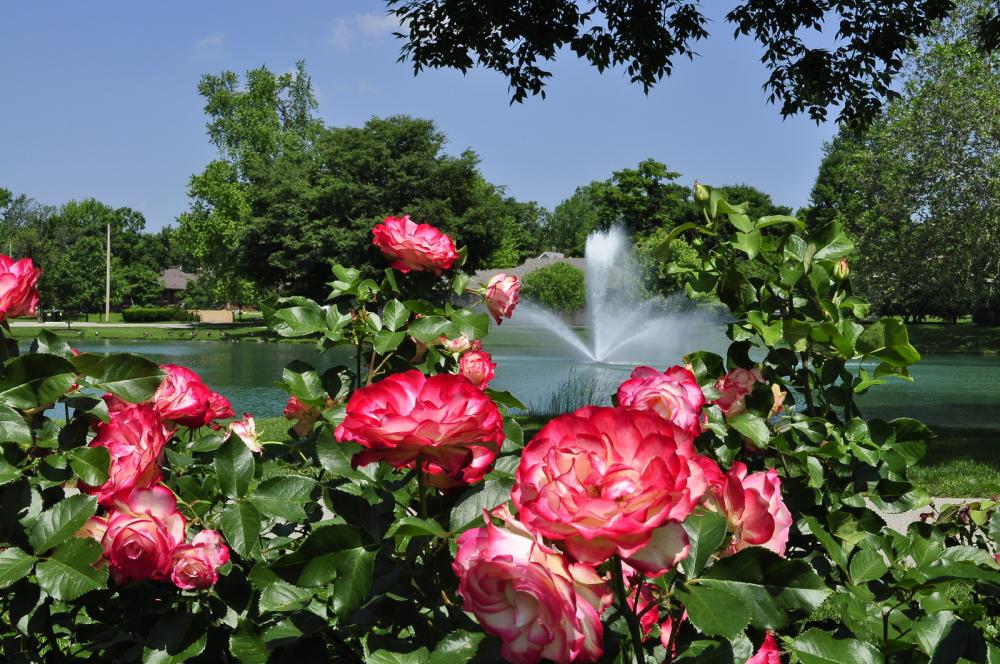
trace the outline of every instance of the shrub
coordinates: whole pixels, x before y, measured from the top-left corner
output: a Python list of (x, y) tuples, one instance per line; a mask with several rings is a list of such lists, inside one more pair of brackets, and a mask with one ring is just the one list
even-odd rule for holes
[(1000, 296), (990, 301), (986, 302), (975, 308), (972, 313), (972, 320), (975, 325), (984, 326), (1000, 326)]
[(123, 321), (129, 323), (141, 323), (175, 321), (181, 322), (185, 322), (193, 320), (193, 315), (185, 310), (178, 307), (131, 307), (122, 311)]
[(524, 277), (521, 294), (527, 300), (535, 302), (555, 311), (570, 312), (582, 310), (585, 303), (585, 277), (583, 271), (569, 263), (559, 262), (531, 272)]

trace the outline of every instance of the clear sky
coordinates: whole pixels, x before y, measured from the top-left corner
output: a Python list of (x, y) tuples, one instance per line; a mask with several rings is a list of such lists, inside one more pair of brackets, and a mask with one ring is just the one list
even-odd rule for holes
[(551, 208), (581, 185), (652, 156), (682, 173), (685, 184), (697, 178), (710, 184), (748, 183), (771, 193), (777, 202), (797, 207), (806, 203), (821, 156), (821, 147), (837, 130), (832, 123), (818, 126), (803, 116), (783, 121), (760, 87), (766, 77), (755, 42), (732, 39), (732, 29), (717, 14), (698, 59), (678, 62), (674, 74), (646, 96), (618, 71), (601, 74), (565, 53), (555, 65), (547, 96), (510, 107), (506, 81), (492, 72), (425, 71), (415, 79), (409, 64), (396, 62), (399, 48), (381, 0), (211, 1), (144, 2), (113, 0), (94, 2), (40, 1), (3, 2), (0, 13), (0, 185), (53, 205), (84, 196), (142, 211), (153, 229), (169, 224), (187, 207), (187, 180), (216, 155), (205, 134), (205, 118), (196, 86), (201, 75), (227, 69), (239, 72), (262, 65), (282, 73), (304, 58), (316, 89), (322, 118), (330, 125), (357, 125), (374, 115), (406, 114), (433, 119), (449, 138), (450, 152), (471, 148), (481, 156), (484, 175), (519, 199), (536, 201)]

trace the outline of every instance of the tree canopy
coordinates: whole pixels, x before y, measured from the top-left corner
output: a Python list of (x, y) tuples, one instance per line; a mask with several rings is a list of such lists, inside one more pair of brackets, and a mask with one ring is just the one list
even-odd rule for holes
[[(465, 72), (478, 65), (505, 75), (516, 103), (530, 95), (543, 95), (552, 71), (544, 67), (562, 51), (569, 51), (601, 71), (619, 66), (646, 91), (672, 72), (676, 58), (694, 58), (698, 42), (709, 37), (709, 22), (699, 3), (680, 0), (540, 0), (511, 2), (492, 0), (386, 0), (389, 9), (400, 19), (403, 44), (400, 59), (411, 61), (416, 72), (426, 68), (449, 67)], [(872, 117), (893, 94), (892, 80), (902, 67), (902, 56), (954, 8), (954, 0), (813, 0), (743, 0), (726, 13), (726, 21), (736, 37), (750, 37), (763, 47), (762, 61), (771, 74), (763, 84), (771, 102), (779, 104), (783, 117), (804, 112), (818, 121), (826, 118), (830, 106), (839, 106), (841, 120), (864, 120)], [(1000, 19), (995, 9), (977, 14), (979, 46), (986, 50), (1000, 46)], [(833, 50), (813, 45), (810, 33), (835, 30), (836, 44)]]
[(994, 202), (1000, 197), (1000, 54), (983, 54), (974, 44), (975, 20), (984, 2), (968, 2), (908, 59), (902, 94), (866, 131), (844, 129), (828, 146), (813, 193), (810, 219), (816, 224), (840, 220), (860, 247), (854, 265), (860, 287), (882, 311), (915, 317), (934, 316), (952, 318), (970, 313), (996, 299), (1000, 276), (1000, 218)]

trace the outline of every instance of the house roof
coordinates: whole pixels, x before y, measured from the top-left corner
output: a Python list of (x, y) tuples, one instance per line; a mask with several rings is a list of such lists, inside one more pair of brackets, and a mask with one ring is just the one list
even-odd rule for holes
[(190, 280), (191, 282), (197, 275), (185, 272), (178, 268), (169, 268), (160, 273), (160, 280), (165, 290), (185, 290)]
[(512, 268), (492, 269), (480, 270), (473, 274), (471, 279), (473, 283), (479, 282), (486, 283), (494, 276), (500, 273), (516, 276), (521, 279), (526, 275), (539, 269), (557, 263), (568, 263), (584, 271), (586, 260), (581, 257), (566, 257), (562, 254), (555, 252), (545, 252), (539, 256), (528, 259), (520, 265)]

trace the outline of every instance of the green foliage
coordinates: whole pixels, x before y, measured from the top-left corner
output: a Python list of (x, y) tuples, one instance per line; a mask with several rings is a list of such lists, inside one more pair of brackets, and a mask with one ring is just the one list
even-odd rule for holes
[(977, 49), (974, 36), (976, 11), (989, 3), (966, 0), (955, 15), (908, 57), (901, 95), (865, 131), (843, 129), (827, 149), (813, 193), (810, 221), (814, 226), (837, 219), (860, 246), (855, 265), (857, 287), (882, 313), (902, 315), (913, 320), (935, 315), (951, 320), (976, 311), (981, 319), (995, 301), (1000, 277), (1000, 258), (994, 248), (1000, 241), (1000, 215), (992, 203), (1000, 194), (1000, 128), (992, 111), (1000, 104), (1000, 53), (984, 54)]
[(537, 303), (554, 311), (565, 312), (573, 312), (582, 310), (585, 303), (585, 277), (583, 271), (569, 263), (558, 262), (528, 273), (523, 280), (521, 294), (523, 298)]
[(122, 311), (122, 318), (124, 322), (131, 323), (141, 323), (171, 321), (190, 321), (192, 318), (191, 314), (184, 310), (177, 307), (131, 307)]
[[(648, 0), (644, 2), (555, 0), (542, 4), (529, 3), (499, 11), (487, 4), (448, 3), (441, 0), (386, 0), (400, 22), (405, 41), (400, 58), (411, 60), (416, 74), (426, 68), (451, 67), (463, 72), (480, 65), (502, 73), (511, 88), (513, 101), (523, 101), (529, 93), (542, 95), (552, 72), (542, 67), (558, 53), (577, 55), (601, 72), (622, 65), (629, 79), (647, 91), (673, 70), (675, 58), (695, 56), (698, 41), (708, 38), (711, 25), (699, 4), (662, 0)], [(915, 40), (932, 32), (935, 21), (947, 15), (954, 3), (934, 0), (880, 2), (876, 12), (865, 0), (828, 1), (791, 6), (750, 0), (738, 4), (725, 15), (726, 25), (721, 31), (754, 39), (763, 49), (762, 61), (771, 72), (764, 86), (771, 102), (780, 102), (782, 116), (806, 112), (816, 121), (826, 118), (828, 106), (841, 106), (840, 120), (852, 121), (868, 119), (892, 95), (891, 82), (901, 67), (901, 58)], [(996, 48), (1000, 41), (1000, 20), (995, 11), (985, 13), (978, 23), (983, 48)], [(812, 29), (838, 34), (836, 48), (822, 50), (808, 46)]]

